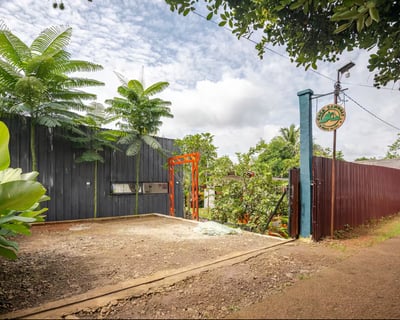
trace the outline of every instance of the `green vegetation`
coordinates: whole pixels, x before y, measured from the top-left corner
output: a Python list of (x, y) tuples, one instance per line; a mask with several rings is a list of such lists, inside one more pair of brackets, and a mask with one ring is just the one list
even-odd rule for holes
[(94, 170), (93, 174), (94, 180), (93, 211), (93, 218), (97, 217), (98, 182), (98, 162), (104, 163), (104, 159), (101, 154), (104, 149), (107, 148), (118, 150), (118, 149), (115, 143), (118, 140), (122, 133), (115, 130), (106, 130), (102, 129), (102, 126), (109, 123), (114, 120), (112, 117), (107, 117), (103, 105), (98, 103), (92, 103), (88, 108), (89, 110), (85, 116), (77, 119), (77, 124), (84, 126), (84, 129), (80, 128), (75, 128), (75, 130), (65, 137), (72, 141), (76, 148), (83, 150), (82, 154), (76, 158), (76, 163), (89, 162), (94, 162)]
[(9, 168), (10, 158), (8, 149), (9, 133), (7, 126), (2, 122), (0, 122), (0, 256), (10, 259), (17, 259), (18, 246), (17, 242), (11, 240), (12, 237), (19, 234), (26, 235), (30, 235), (30, 223), (44, 220), (43, 214), (48, 208), (39, 208), (39, 202), (50, 199), (45, 194), (46, 190), (39, 182), (35, 181), (38, 174), (37, 172), (22, 173), (22, 169), (18, 169)]
[(72, 35), (72, 28), (63, 26), (50, 27), (41, 32), (39, 36), (35, 38), (30, 46), (25, 44), (4, 25), (0, 23), (0, 95), (2, 102), (0, 106), (1, 114), (21, 115), (30, 117), (30, 145), (32, 162), (31, 166), (33, 171), (37, 170), (37, 163), (35, 133), (36, 124), (43, 125), (51, 128), (58, 126), (73, 128), (76, 124), (75, 120), (81, 116), (74, 111), (84, 111), (86, 107), (83, 101), (96, 99), (96, 95), (79, 90), (81, 87), (103, 85), (101, 81), (78, 77), (70, 77), (69, 74), (77, 72), (89, 72), (103, 69), (100, 65), (84, 61), (70, 59), (70, 53), (66, 51)]
[(398, 133), (397, 138), (393, 144), (389, 146), (388, 145), (388, 150), (385, 158), (387, 159), (391, 159), (400, 158), (400, 133)]
[(156, 134), (162, 124), (161, 118), (166, 117), (173, 118), (169, 106), (171, 103), (158, 98), (150, 98), (165, 89), (169, 84), (166, 82), (157, 82), (145, 89), (139, 80), (127, 80), (121, 75), (117, 74), (122, 84), (118, 89), (118, 93), (123, 97), (116, 97), (105, 102), (111, 106), (106, 110), (120, 120), (117, 125), (120, 129), (124, 131), (124, 135), (118, 140), (118, 143), (127, 145), (126, 156), (136, 156), (136, 185), (135, 192), (136, 196), (135, 203), (135, 214), (138, 214), (138, 204), (140, 164), (140, 154), (142, 142), (147, 143), (152, 149), (163, 152), (162, 146), (152, 135)]

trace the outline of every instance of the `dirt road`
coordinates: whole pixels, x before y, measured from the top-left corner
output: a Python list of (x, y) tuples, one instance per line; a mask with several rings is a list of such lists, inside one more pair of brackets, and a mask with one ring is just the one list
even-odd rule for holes
[(312, 319), (318, 318), (341, 319), (400, 319), (400, 236), (363, 250), (339, 263), (325, 269), (308, 279), (298, 282), (281, 293), (270, 297), (256, 304), (228, 316), (230, 318), (263, 319), (267, 318)]
[[(218, 236), (211, 236), (193, 232), (198, 223), (158, 217), (48, 225), (36, 229), (31, 237), (22, 238), (20, 256), (17, 261), (0, 261), (0, 318), (11, 318), (6, 314), (57, 302), (61, 303), (88, 292), (131, 281), (141, 282), (158, 274), (188, 268), (199, 271), (176, 280), (162, 283), (123, 297), (110, 299), (94, 306), (61, 313), (54, 318), (84, 319), (93, 318), (191, 319), (204, 318), (400, 318), (400, 236), (383, 242), (379, 236), (390, 234), (392, 225), (399, 229), (400, 219), (399, 215), (378, 225), (374, 225), (361, 232), (352, 229), (352, 239), (323, 241), (319, 243), (296, 241), (279, 245), (280, 240), (247, 233)], [(275, 247), (236, 262), (199, 268), (206, 261), (214, 261), (239, 252), (264, 248), (271, 245)]]

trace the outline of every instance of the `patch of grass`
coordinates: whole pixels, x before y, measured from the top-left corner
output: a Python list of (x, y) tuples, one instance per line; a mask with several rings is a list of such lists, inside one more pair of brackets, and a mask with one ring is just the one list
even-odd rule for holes
[(311, 275), (309, 274), (299, 274), (298, 277), (299, 280), (306, 280), (311, 278)]
[(357, 247), (369, 247), (389, 239), (400, 235), (400, 213), (395, 215), (390, 216), (379, 219), (372, 219), (363, 225), (355, 227), (345, 226), (344, 230), (335, 231), (335, 239), (326, 239), (326, 244), (335, 249), (345, 252), (350, 248), (354, 249)]

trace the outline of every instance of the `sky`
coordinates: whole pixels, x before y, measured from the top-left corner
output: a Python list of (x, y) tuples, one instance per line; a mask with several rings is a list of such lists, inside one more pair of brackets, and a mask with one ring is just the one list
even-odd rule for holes
[[(103, 103), (107, 99), (118, 96), (117, 87), (121, 84), (114, 72), (119, 72), (127, 78), (143, 80), (146, 87), (158, 81), (167, 81), (171, 85), (157, 97), (170, 101), (173, 119), (164, 118), (158, 136), (173, 139), (195, 134), (209, 132), (214, 136), (214, 143), (220, 156), (228, 155), (235, 161), (237, 152), (245, 153), (262, 139), (268, 142), (280, 133), (278, 129), (300, 124), (297, 92), (310, 88), (317, 95), (329, 94), (313, 101), (313, 140), (322, 146), (332, 148), (333, 133), (320, 130), (315, 125), (316, 112), (325, 105), (333, 103), (333, 88), (339, 68), (351, 61), (356, 65), (350, 70), (350, 77), (341, 77), (342, 87), (350, 98), (339, 102), (345, 106), (346, 120), (337, 131), (337, 149), (343, 152), (345, 160), (351, 161), (362, 156), (383, 158), (389, 147), (398, 137), (400, 102), (399, 83), (379, 90), (373, 87), (373, 76), (367, 69), (369, 52), (354, 50), (343, 55), (337, 63), (319, 63), (317, 72), (306, 71), (290, 61), (283, 47), (268, 46), (263, 59), (259, 58), (253, 42), (243, 38), (239, 40), (229, 30), (217, 26), (216, 21), (208, 21), (200, 16), (192, 13), (185, 17), (171, 11), (164, 0), (94, 0), (90, 2), (82, 0), (64, 0), (65, 10), (53, 9), (53, 0), (0, 0), (0, 18), (15, 35), (28, 44), (46, 28), (56, 25), (67, 25), (73, 28), (72, 38), (68, 50), (73, 58), (101, 64), (105, 69), (85, 76), (105, 82), (105, 87), (86, 89), (97, 94), (97, 102)], [(205, 16), (208, 12), (199, 8), (198, 14)], [(250, 39), (257, 42), (259, 34)]]

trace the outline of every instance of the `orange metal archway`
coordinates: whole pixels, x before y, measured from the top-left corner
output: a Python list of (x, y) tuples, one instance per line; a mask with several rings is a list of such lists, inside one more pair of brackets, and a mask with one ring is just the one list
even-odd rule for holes
[(177, 165), (191, 163), (192, 165), (191, 172), (192, 182), (191, 186), (192, 196), (192, 218), (198, 220), (199, 220), (199, 195), (198, 178), (199, 174), (198, 170), (200, 157), (200, 153), (197, 152), (193, 153), (175, 156), (168, 158), (169, 174), (169, 204), (170, 202), (169, 211), (171, 216), (175, 216), (174, 190), (174, 166)]

